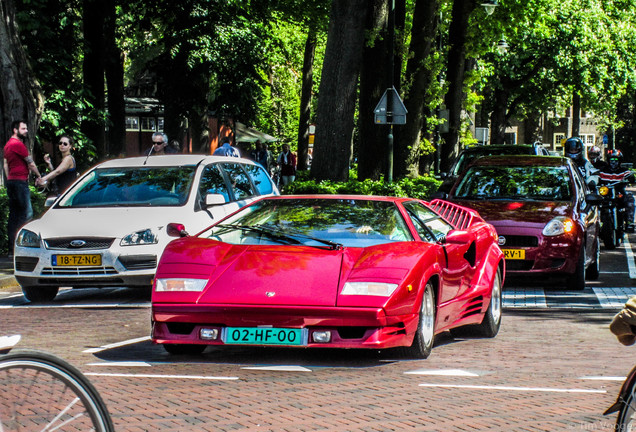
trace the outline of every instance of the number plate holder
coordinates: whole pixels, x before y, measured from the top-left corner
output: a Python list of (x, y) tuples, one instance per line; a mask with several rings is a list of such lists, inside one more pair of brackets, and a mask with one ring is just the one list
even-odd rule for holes
[(55, 267), (62, 266), (102, 266), (102, 256), (99, 254), (70, 255), (63, 254), (56, 255), (51, 255), (51, 265)]
[(225, 344), (256, 345), (300, 346), (307, 345), (308, 335), (308, 329), (302, 329), (265, 327), (225, 327), (222, 332), (222, 339)]
[(525, 250), (523, 249), (501, 249), (503, 250), (505, 259), (516, 260), (521, 260), (525, 259)]

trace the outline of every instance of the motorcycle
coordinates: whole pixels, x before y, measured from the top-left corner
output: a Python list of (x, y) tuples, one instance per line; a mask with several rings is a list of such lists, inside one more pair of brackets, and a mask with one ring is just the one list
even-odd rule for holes
[(598, 194), (602, 196), (603, 200), (598, 207), (600, 212), (601, 228), (601, 238), (606, 248), (610, 250), (614, 249), (620, 245), (623, 240), (623, 236), (626, 229), (627, 218), (626, 215), (626, 209), (623, 203), (623, 193), (619, 190), (621, 185), (628, 184), (624, 181), (606, 181), (601, 178), (597, 190)]
[(606, 415), (618, 412), (615, 429), (613, 430), (624, 432), (636, 430), (636, 367), (634, 367), (628, 375), (622, 386), (615, 403), (606, 410), (603, 414)]

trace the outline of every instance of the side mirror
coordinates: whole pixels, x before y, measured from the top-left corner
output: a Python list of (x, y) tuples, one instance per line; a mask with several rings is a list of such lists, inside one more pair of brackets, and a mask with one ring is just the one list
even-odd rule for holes
[(186, 237), (189, 235), (185, 229), (185, 227), (183, 224), (173, 223), (169, 223), (167, 226), (167, 234), (172, 237)]
[(436, 199), (447, 200), (448, 196), (448, 192), (438, 191), (431, 195), (431, 199)]
[(225, 196), (221, 194), (208, 194), (207, 193), (205, 202), (206, 206), (207, 207), (220, 204), (225, 204), (226, 202)]
[(445, 239), (445, 243), (458, 244), (466, 244), (468, 243), (473, 239), (468, 231), (458, 230), (451, 230), (446, 234)]
[(46, 198), (44, 205), (45, 208), (50, 208), (54, 203), (57, 199), (57, 197), (50, 197)]
[(582, 211), (585, 213), (589, 211), (590, 207), (596, 206), (600, 205), (603, 201), (604, 200), (603, 196), (600, 195), (596, 193), (590, 193), (592, 194), (587, 194), (585, 197), (586, 205), (584, 209)]

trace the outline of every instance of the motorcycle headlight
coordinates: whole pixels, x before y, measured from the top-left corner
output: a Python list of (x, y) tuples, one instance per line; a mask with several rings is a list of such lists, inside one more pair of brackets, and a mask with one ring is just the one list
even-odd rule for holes
[(154, 244), (158, 242), (156, 234), (150, 229), (145, 230), (137, 231), (123, 237), (120, 243), (121, 246), (141, 245)]
[(600, 186), (598, 189), (598, 193), (603, 196), (605, 196), (609, 194), (609, 188), (605, 186)]
[(391, 296), (398, 286), (397, 284), (374, 282), (346, 282), (341, 293), (343, 295), (358, 295), (379, 296), (383, 296), (387, 297)]
[(41, 240), (39, 235), (29, 230), (21, 229), (16, 239), (16, 244), (17, 246), (33, 248), (40, 248), (40, 240)]
[(542, 234), (545, 236), (555, 236), (559, 235), (572, 233), (575, 229), (575, 225), (573, 220), (569, 218), (560, 216), (555, 218), (548, 223), (544, 228)]
[(202, 292), (205, 287), (207, 283), (207, 279), (176, 279), (169, 278), (165, 279), (156, 279), (155, 290), (157, 292), (181, 292), (185, 291), (198, 292)]

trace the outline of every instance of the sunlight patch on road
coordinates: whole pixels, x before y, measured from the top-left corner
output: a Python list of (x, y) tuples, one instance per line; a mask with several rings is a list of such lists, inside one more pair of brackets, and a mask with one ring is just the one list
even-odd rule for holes
[(151, 367), (152, 365), (146, 362), (138, 361), (122, 361), (118, 362), (104, 362), (90, 363), (86, 366), (106, 366), (127, 367)]
[(503, 293), (503, 307), (528, 307), (547, 308), (547, 304), (545, 296), (545, 291), (541, 288), (532, 288), (504, 288)]
[(280, 365), (276, 366), (261, 366), (247, 367), (243, 367), (240, 369), (251, 370), (275, 371), (298, 372), (312, 372), (312, 370), (301, 366), (287, 365)]
[(507, 391), (532, 392), (545, 392), (568, 393), (607, 393), (607, 390), (573, 389), (547, 388), (537, 387), (525, 387), (503, 386), (470, 385), (440, 384), (419, 384), (420, 387), (443, 388), (452, 388), (467, 389), (484, 390)]
[(585, 376), (579, 378), (583, 380), (604, 381), (617, 381), (621, 382), (625, 380), (627, 376), (618, 377), (620, 376)]
[(631, 279), (636, 279), (636, 264), (634, 259), (634, 255), (627, 234), (624, 237), (624, 246), (626, 254), (627, 262), (629, 270), (629, 274)]
[(613, 309), (620, 309), (630, 297), (636, 295), (636, 287), (592, 287), (593, 290), (602, 308)]

